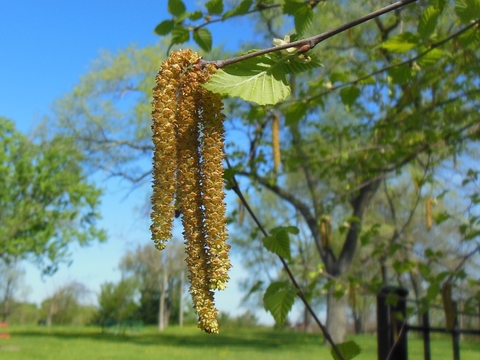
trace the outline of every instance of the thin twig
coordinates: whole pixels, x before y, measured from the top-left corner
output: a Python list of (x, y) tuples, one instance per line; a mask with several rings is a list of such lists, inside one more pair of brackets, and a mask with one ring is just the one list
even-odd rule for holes
[[(345, 360), (344, 356), (340, 351), (329, 333), (327, 329), (316, 315), (314, 311), (303, 293), (295, 277), (291, 271), (287, 263), (284, 258), (278, 255), (279, 258), (286, 272), (297, 291), (297, 295), (302, 301), (310, 314), (321, 329), (325, 338), (331, 345), (334, 350), (340, 358), (340, 359)], [(233, 185), (232, 189), (237, 195), (257, 226), (265, 237), (269, 236), (268, 232), (265, 229), (253, 211), (248, 202), (244, 196), (234, 175), (232, 178)], [(232, 168), (228, 158), (225, 153), (225, 159), (228, 169), (232, 170)]]
[[(294, 47), (301, 49), (303, 53), (312, 49), (317, 45), (325, 40), (349, 29), (382, 15), (417, 1), (418, 0), (403, 0), (387, 6), (336, 28), (315, 36), (289, 43), (264, 49), (229, 59), (208, 61), (203, 59), (199, 62), (203, 66), (209, 63), (213, 64), (218, 68), (222, 68), (228, 65), (273, 52), (283, 50)], [(307, 49), (303, 50), (306, 45)]]

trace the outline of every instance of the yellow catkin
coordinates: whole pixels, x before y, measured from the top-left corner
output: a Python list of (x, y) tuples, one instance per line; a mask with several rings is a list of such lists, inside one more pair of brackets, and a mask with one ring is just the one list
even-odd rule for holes
[(452, 284), (449, 282), (443, 284), (441, 291), (443, 305), (445, 314), (446, 326), (446, 330), (452, 330), (455, 324), (456, 312), (454, 303), (452, 299)]
[[(214, 305), (214, 290), (224, 290), (229, 279), (228, 271), (231, 267), (229, 256), (230, 246), (226, 243), (227, 237), (223, 182), (223, 145), (224, 133), (221, 97), (206, 90), (202, 86), (216, 70), (213, 65), (208, 65), (203, 69), (198, 65), (199, 55), (189, 50), (183, 50), (172, 54), (169, 59), (162, 64), (154, 91), (153, 111), (154, 123), (153, 127), (155, 151), (154, 158), (154, 194), (152, 198), (152, 237), (160, 250), (170, 234), (176, 205), (181, 210), (187, 256), (186, 261), (189, 269), (190, 291), (194, 307), (198, 315), (198, 327), (209, 333), (216, 333), (219, 329), (216, 318), (219, 312)], [(162, 128), (166, 123), (168, 132)], [(164, 168), (168, 170), (167, 174), (163, 173)]]
[(321, 237), (322, 247), (323, 249), (327, 249), (331, 248), (332, 238), (331, 217), (329, 216), (323, 216), (320, 220), (320, 227)]
[(281, 161), (280, 144), (280, 129), (279, 118), (278, 114), (274, 113), (272, 119), (272, 147), (274, 166), (274, 170), (276, 173), (279, 169)]
[(426, 224), (427, 230), (430, 230), (432, 226), (432, 198), (428, 198), (426, 202)]

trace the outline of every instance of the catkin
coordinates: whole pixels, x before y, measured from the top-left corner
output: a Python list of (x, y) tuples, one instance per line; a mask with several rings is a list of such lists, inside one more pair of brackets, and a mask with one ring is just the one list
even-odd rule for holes
[(426, 202), (426, 226), (428, 231), (431, 229), (432, 225), (432, 198), (428, 198)]
[(272, 150), (273, 154), (274, 170), (276, 172), (278, 172), (280, 165), (281, 161), (280, 142), (280, 132), (279, 115), (275, 113), (274, 112), (272, 119)]
[(332, 234), (331, 217), (329, 216), (323, 216), (320, 220), (320, 226), (321, 238), (322, 248), (324, 249), (328, 249), (331, 247), (332, 241)]
[(200, 57), (189, 49), (174, 53), (163, 63), (156, 79), (157, 84), (153, 91), (152, 113), (153, 121), (152, 127), (154, 148), (153, 167), (152, 224), (151, 228), (152, 238), (157, 248), (161, 250), (172, 235), (172, 226), (175, 213), (180, 210), (182, 215), (183, 235), (185, 240), (191, 293), (193, 304), (198, 316), (198, 327), (209, 333), (218, 333), (218, 324), (216, 319), (218, 312), (214, 304), (214, 290), (224, 290), (229, 279), (228, 271), (231, 267), (228, 254), (230, 247), (226, 242), (227, 237), (223, 182), (223, 147), (224, 133), (221, 97), (201, 87), (217, 69), (211, 64), (202, 69), (198, 62)]
[(444, 309), (446, 324), (446, 330), (452, 330), (455, 324), (456, 314), (455, 305), (452, 299), (452, 285), (449, 281), (443, 284), (441, 291), (443, 305)]

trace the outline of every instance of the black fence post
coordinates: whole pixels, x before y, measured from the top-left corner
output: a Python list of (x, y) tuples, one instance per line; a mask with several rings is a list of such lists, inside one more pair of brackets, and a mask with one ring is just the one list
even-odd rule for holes
[(406, 311), (406, 298), (409, 292), (405, 289), (390, 287), (383, 287), (377, 297), (377, 330), (378, 352), (378, 360), (408, 360), (407, 346)]
[(424, 351), (424, 359), (427, 360), (431, 360), (431, 356), (430, 337), (430, 328), (429, 315), (429, 311), (428, 308), (422, 316), (423, 318), (423, 324), (421, 324), (424, 329), (423, 331)]
[(457, 302), (453, 302), (454, 311), (455, 315), (455, 318), (452, 331), (452, 338), (453, 352), (453, 356), (454, 360), (460, 360), (460, 335), (458, 327), (458, 319)]

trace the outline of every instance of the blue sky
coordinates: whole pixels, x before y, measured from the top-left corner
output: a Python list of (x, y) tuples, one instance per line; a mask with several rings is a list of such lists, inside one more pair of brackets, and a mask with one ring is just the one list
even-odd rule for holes
[[(100, 49), (115, 51), (133, 44), (143, 46), (157, 42), (159, 38), (153, 34), (153, 29), (160, 21), (169, 17), (166, 11), (167, 0), (114, 1), (110, 0), (66, 1), (55, 0), (37, 1), (18, 0), (0, 2), (0, 115), (13, 120), (20, 131), (27, 134), (33, 130), (50, 111), (50, 107), (56, 99), (69, 92), (99, 54)], [(99, 185), (108, 189), (102, 201), (102, 221), (100, 225), (108, 231), (109, 238), (106, 244), (95, 243), (85, 249), (73, 244), (71, 248), (73, 262), (71, 266), (63, 265), (53, 277), (41, 278), (40, 271), (30, 264), (25, 264), (26, 274), (25, 284), (31, 289), (24, 294), (27, 300), (39, 303), (68, 281), (73, 280), (83, 281), (93, 292), (89, 300), (94, 301), (101, 284), (107, 281), (116, 281), (121, 277), (117, 267), (119, 259), (126, 250), (150, 240), (148, 219), (142, 219), (137, 208), (144, 203), (145, 192), (128, 192), (128, 185), (111, 179), (108, 183), (103, 181)], [(238, 261), (234, 258), (231, 285), (227, 290), (217, 295), (217, 304), (220, 310), (238, 314), (247, 310), (239, 307), (238, 280), (245, 275)], [(232, 27), (216, 25), (210, 28), (214, 35), (214, 46), (231, 40), (235, 44), (240, 41), (239, 36), (246, 36), (245, 31), (238, 32), (238, 23)], [(271, 318), (262, 312), (257, 313), (265, 321), (271, 322)], [(186, 0), (188, 9), (192, 9), (197, 1)], [(228, 28), (237, 30), (230, 33)]]

